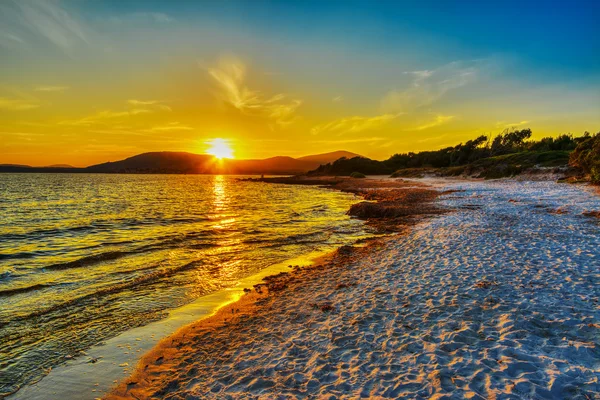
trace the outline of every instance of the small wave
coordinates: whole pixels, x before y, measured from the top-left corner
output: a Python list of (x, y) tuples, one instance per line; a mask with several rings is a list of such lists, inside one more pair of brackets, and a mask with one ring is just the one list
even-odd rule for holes
[(25, 293), (41, 289), (51, 287), (51, 285), (41, 284), (36, 284), (30, 286), (10, 289), (0, 290), (0, 297), (6, 297), (14, 295), (19, 294)]
[(295, 242), (293, 243), (303, 242), (307, 240), (312, 241), (314, 240), (311, 238), (323, 237), (321, 236), (328, 237), (332, 233), (328, 232), (319, 231), (317, 232), (313, 232), (298, 234), (290, 235), (286, 237), (281, 240), (283, 242)]
[[(193, 261), (173, 268), (158, 270), (145, 275), (140, 276), (129, 281), (118, 284), (105, 288), (100, 289), (94, 292), (57, 304), (45, 309), (39, 309), (29, 314), (13, 318), (12, 321), (0, 321), (0, 323), (9, 323), (15, 321), (21, 321), (49, 314), (53, 311), (75, 305), (89, 299), (116, 293), (143, 285), (153, 283), (159, 280), (170, 277), (176, 274), (193, 268), (201, 264), (201, 261)], [(158, 268), (160, 265), (156, 265)]]
[(70, 262), (53, 264), (44, 267), (41, 269), (48, 270), (60, 270), (83, 267), (93, 265), (105, 261), (109, 261), (124, 257), (131, 254), (135, 254), (135, 251), (111, 251), (113, 252), (108, 252), (84, 257)]
[[(23, 233), (5, 234), (0, 235), (0, 243), (5, 242), (9, 242), (13, 241), (30, 239), (41, 236), (57, 236), (67, 234), (71, 232), (77, 232), (93, 230), (104, 226), (96, 224), (97, 225), (89, 225), (77, 226), (65, 228), (38, 229)], [(108, 224), (106, 227), (110, 227)]]
[(186, 218), (184, 217), (178, 217), (167, 219), (155, 217), (151, 218), (140, 219), (132, 218), (124, 218), (111, 220), (95, 221), (85, 225), (74, 226), (65, 228), (35, 229), (22, 233), (14, 233), (0, 234), (0, 243), (21, 240), (25, 240), (43, 236), (59, 236), (74, 233), (86, 233), (92, 231), (105, 230), (111, 230), (149, 225), (167, 225), (185, 223), (194, 223), (207, 221), (209, 218), (201, 217)]
[(40, 255), (42, 253), (40, 252), (18, 252), (20, 253), (6, 254), (0, 254), (0, 260), (19, 259), (27, 259), (34, 258)]
[(0, 282), (7, 280), (13, 277), (14, 273), (14, 270), (11, 269), (0, 273)]

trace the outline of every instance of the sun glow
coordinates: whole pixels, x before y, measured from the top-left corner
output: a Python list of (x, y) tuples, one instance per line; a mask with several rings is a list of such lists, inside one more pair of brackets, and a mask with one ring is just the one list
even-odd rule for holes
[(233, 150), (231, 148), (229, 144), (229, 140), (220, 138), (215, 138), (205, 143), (210, 146), (206, 152), (209, 154), (214, 156), (219, 159), (228, 158), (234, 158), (233, 154)]

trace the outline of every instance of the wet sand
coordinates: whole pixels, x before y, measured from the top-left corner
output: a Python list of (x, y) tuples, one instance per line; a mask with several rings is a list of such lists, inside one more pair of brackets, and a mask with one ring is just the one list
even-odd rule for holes
[[(436, 182), (437, 193), (419, 183), (402, 183), (403, 188), (386, 186), (376, 191), (378, 183), (364, 181), (361, 192), (380, 201), (380, 207), (358, 206), (357, 212), (370, 217), (370, 222), (400, 233), (375, 240), (365, 247), (344, 247), (316, 265), (273, 277), (212, 317), (187, 326), (163, 341), (142, 359), (133, 375), (122, 382), (106, 399), (263, 398), (558, 398), (597, 399), (600, 391), (600, 254), (600, 228), (597, 218), (586, 215), (600, 209), (600, 199), (589, 189), (551, 183), (484, 182)], [(433, 202), (442, 193), (441, 204)], [(395, 201), (400, 211), (393, 211)]]

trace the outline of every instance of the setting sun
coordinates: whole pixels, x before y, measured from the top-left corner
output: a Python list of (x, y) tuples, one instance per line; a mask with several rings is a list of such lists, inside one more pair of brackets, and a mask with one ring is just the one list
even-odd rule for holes
[(209, 154), (214, 156), (220, 159), (227, 158), (233, 158), (233, 151), (229, 145), (229, 141), (225, 139), (220, 138), (216, 138), (211, 140), (205, 143), (210, 146), (206, 152)]

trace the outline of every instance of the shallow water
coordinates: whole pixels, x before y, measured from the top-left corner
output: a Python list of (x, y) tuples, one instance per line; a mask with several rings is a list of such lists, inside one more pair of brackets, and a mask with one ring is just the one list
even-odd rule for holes
[(19, 386), (40, 376), (67, 357), (127, 330), (166, 317), (168, 311), (225, 288), (232, 287), (241, 279), (254, 274), (271, 265), (315, 251), (331, 249), (369, 235), (363, 223), (344, 215), (350, 205), (359, 200), (355, 196), (319, 188), (242, 182), (228, 176), (36, 174), (0, 174), (0, 341), (0, 393), (13, 391)]

